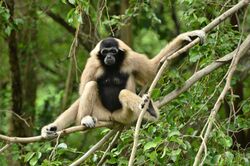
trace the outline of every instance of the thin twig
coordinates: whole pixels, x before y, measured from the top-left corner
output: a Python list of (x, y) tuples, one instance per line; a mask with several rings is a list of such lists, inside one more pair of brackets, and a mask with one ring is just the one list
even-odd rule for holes
[(105, 151), (102, 157), (98, 163), (97, 166), (101, 166), (105, 161), (107, 154), (116, 142), (118, 140), (121, 133), (121, 131), (118, 131), (111, 142), (110, 143), (108, 147)]
[(49, 157), (50, 162), (52, 160), (54, 160), (56, 152), (56, 150), (58, 146), (60, 138), (60, 137), (62, 133), (61, 133), (59, 134), (58, 135), (56, 141), (56, 143)]
[(0, 149), (0, 153), (1, 153), (5, 150), (11, 146), (11, 143), (9, 143), (7, 144)]
[(11, 109), (11, 113), (14, 114), (14, 115), (25, 123), (27, 127), (31, 127), (29, 123), (28, 123), (26, 119), (23, 118), (19, 115), (13, 111)]
[(81, 157), (77, 160), (73, 162), (70, 166), (77, 166), (79, 165), (85, 160), (98, 149), (106, 142), (114, 135), (116, 134), (119, 129), (120, 131), (121, 126), (120, 126), (116, 128), (108, 132), (110, 133), (107, 134), (97, 143), (90, 149)]
[[(77, 63), (76, 55), (76, 51), (78, 46), (78, 42), (79, 34), (81, 24), (79, 21), (77, 27), (75, 30), (75, 32), (73, 40), (68, 54), (68, 58), (70, 58), (70, 62), (69, 66), (68, 71), (64, 93), (62, 105), (62, 110), (64, 110), (67, 104), (68, 97), (70, 93), (72, 86), (72, 82), (73, 66), (74, 68), (73, 64), (75, 64), (76, 73), (75, 71), (77, 81), (78, 81), (78, 77), (77, 72), (80, 71), (80, 70)], [(82, 15), (82, 9), (80, 5), (75, 9), (79, 11), (79, 15)]]

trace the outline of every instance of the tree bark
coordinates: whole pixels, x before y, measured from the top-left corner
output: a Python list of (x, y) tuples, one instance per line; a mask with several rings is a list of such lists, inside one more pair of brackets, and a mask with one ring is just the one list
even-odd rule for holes
[[(27, 26), (24, 26), (24, 27), (21, 31), (18, 36), (19, 42), (24, 44), (25, 48), (21, 51), (20, 49), (20, 57), (22, 57), (22, 62), (23, 62), (21, 66), (22, 70), (23, 95), (23, 105), (22, 109), (24, 114), (23, 117), (27, 122), (30, 126), (24, 123), (22, 123), (21, 127), (23, 128), (22, 131), (22, 136), (32, 136), (33, 134), (33, 126), (35, 118), (35, 106), (37, 87), (37, 68), (38, 64), (36, 58), (38, 56), (37, 31), (37, 22), (36, 24), (37, 17), (36, 12), (37, 8), (36, 4), (37, 4), (36, 0), (32, 0), (34, 1), (26, 8), (19, 11), (21, 15), (27, 18)], [(23, 0), (25, 1), (18, 1), (18, 4), (22, 5), (28, 1)]]
[[(120, 31), (120, 39), (130, 46), (132, 46), (132, 28), (130, 23), (127, 23), (126, 26), (123, 26)], [(124, 14), (126, 10), (129, 6), (129, 1), (127, 0), (122, 0), (120, 7), (121, 7), (120, 10), (120, 14)]]
[[(9, 60), (11, 75), (11, 89), (12, 87), (11, 98), (12, 102), (11, 111), (14, 111), (11, 113), (10, 122), (10, 126), (9, 131), (10, 135), (12, 135), (21, 136), (22, 134), (20, 126), (22, 122), (21, 121), (15, 114), (21, 115), (22, 105), (22, 87), (20, 69), (18, 53), (17, 42), (16, 31), (12, 30), (7, 40), (8, 40), (9, 55)], [(14, 0), (9, 0), (5, 2), (8, 4), (8, 8), (10, 12), (10, 24), (14, 24), (14, 8), (15, 4)]]

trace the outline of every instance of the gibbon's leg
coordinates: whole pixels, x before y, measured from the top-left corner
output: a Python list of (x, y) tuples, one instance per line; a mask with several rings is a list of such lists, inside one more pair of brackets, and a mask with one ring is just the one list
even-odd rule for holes
[[(140, 97), (134, 93), (126, 89), (125, 89), (121, 91), (119, 95), (119, 99), (122, 104), (123, 107), (122, 110), (115, 112), (112, 114), (112, 118), (116, 121), (123, 123), (130, 123), (137, 119), (141, 111), (141, 110), (139, 107), (142, 102), (143, 104), (143, 98)], [(149, 106), (145, 115), (145, 119), (151, 120), (153, 121), (157, 120), (159, 116), (159, 112), (157, 108), (154, 106), (152, 101), (150, 101)], [(130, 115), (135, 115), (134, 117)]]
[(44, 137), (48, 136), (52, 136), (56, 134), (56, 130), (57, 131), (61, 130), (70, 125), (75, 121), (80, 101), (78, 98), (69, 108), (65, 111), (52, 123), (48, 125), (43, 127), (41, 131), (41, 135)]
[(97, 120), (94, 116), (93, 118), (92, 115), (98, 96), (97, 84), (96, 81), (91, 81), (86, 84), (82, 94), (80, 98), (80, 101), (77, 115), (76, 120), (76, 124), (80, 124), (84, 125), (88, 127), (94, 127)]

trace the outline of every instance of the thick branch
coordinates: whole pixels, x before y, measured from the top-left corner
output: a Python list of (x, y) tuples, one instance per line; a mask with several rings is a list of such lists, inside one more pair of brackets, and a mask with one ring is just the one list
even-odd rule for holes
[(68, 24), (63, 18), (58, 15), (57, 15), (50, 10), (44, 10), (47, 16), (48, 15), (50, 17), (56, 22), (62, 26), (69, 32), (73, 35), (75, 35), (75, 31), (76, 29)]
[[(28, 143), (41, 141), (48, 140), (58, 137), (56, 136), (58, 135), (63, 136), (67, 134), (73, 133), (75, 132), (88, 130), (91, 129), (84, 126), (80, 125), (81, 126), (74, 126), (57, 132), (57, 135), (54, 136), (50, 137), (35, 136), (33, 137), (13, 137), (2, 135), (0, 133), (0, 139), (5, 141), (9, 143)], [(99, 121), (95, 128), (106, 127), (111, 127), (115, 124), (112, 122), (101, 122)]]
[[(75, 33), (76, 29), (68, 24), (63, 18), (58, 15), (54, 13), (50, 10), (44, 10), (46, 15), (47, 15), (51, 18), (56, 22), (66, 29), (69, 33), (75, 36)], [(80, 43), (87, 51), (91, 51), (92, 47), (91, 46), (91, 42), (88, 41), (84, 38), (87, 38), (87, 35), (84, 35), (83, 33), (79, 33), (82, 34), (78, 36), (79, 41), (79, 45)]]
[(212, 63), (206, 67), (193, 74), (184, 84), (184, 86), (178, 89), (173, 90), (173, 91), (168, 94), (162, 99), (159, 101), (155, 103), (157, 107), (161, 107), (165, 105), (177, 97), (181, 94), (186, 91), (194, 84), (198, 81), (205, 76), (209, 74), (223, 65), (229, 62), (232, 58), (236, 50), (219, 59)]

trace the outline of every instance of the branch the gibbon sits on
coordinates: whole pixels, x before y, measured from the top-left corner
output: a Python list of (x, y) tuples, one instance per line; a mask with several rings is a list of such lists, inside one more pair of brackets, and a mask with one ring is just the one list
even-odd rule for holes
[(172, 42), (165, 46), (158, 55), (151, 59), (150, 59), (145, 55), (135, 52), (121, 40), (114, 38), (107, 38), (99, 42), (94, 49), (90, 52), (90, 56), (87, 62), (84, 70), (82, 74), (79, 91), (80, 97), (64, 112), (52, 123), (42, 128), (41, 135), (45, 137), (55, 135), (57, 131), (62, 130), (73, 123), (85, 125), (87, 127), (94, 127), (98, 121), (112, 121), (124, 124), (129, 124), (135, 121), (139, 116), (141, 109), (148, 100), (150, 100), (148, 108), (144, 118), (147, 120), (154, 121), (158, 119), (159, 115), (159, 111), (154, 105), (153, 101), (145, 94), (142, 98), (135, 93), (137, 84), (142, 86), (152, 81), (156, 74), (162, 58), (167, 54), (175, 52), (188, 42), (192, 41), (192, 38), (199, 37), (203, 41), (205, 37), (205, 32), (201, 30), (196, 30), (181, 34), (175, 38)]

